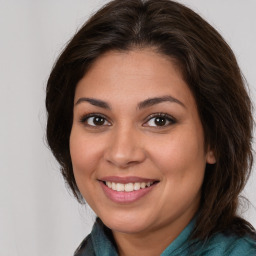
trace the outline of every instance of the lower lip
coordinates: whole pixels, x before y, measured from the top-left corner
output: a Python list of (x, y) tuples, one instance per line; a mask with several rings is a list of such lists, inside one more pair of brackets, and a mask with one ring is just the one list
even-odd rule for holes
[(155, 186), (154, 184), (149, 187), (145, 188), (130, 192), (121, 192), (115, 191), (111, 189), (102, 182), (100, 182), (102, 188), (105, 194), (108, 198), (114, 202), (119, 203), (131, 203), (136, 201), (143, 197), (151, 191)]

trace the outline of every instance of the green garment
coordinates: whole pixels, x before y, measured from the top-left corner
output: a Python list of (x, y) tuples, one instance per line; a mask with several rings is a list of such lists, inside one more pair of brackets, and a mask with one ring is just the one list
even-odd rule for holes
[[(195, 224), (195, 220), (192, 220), (184, 230), (180, 234), (164, 251), (160, 256), (256, 256), (256, 239), (254, 240), (248, 237), (239, 237), (232, 235), (227, 236), (221, 233), (213, 236), (209, 241), (205, 243), (196, 241), (189, 240), (189, 237), (193, 229)], [(74, 256), (118, 256), (115, 246), (111, 237), (111, 231), (106, 228), (98, 218), (92, 230), (91, 234), (87, 236), (75, 253)]]

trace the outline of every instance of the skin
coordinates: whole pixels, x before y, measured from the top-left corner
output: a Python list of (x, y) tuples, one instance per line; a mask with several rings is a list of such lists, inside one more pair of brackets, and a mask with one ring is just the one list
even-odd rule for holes
[[(183, 79), (180, 71), (171, 60), (157, 53), (151, 49), (142, 49), (125, 52), (108, 52), (97, 59), (91, 68), (79, 82), (75, 91), (73, 124), (70, 139), (70, 150), (75, 178), (79, 189), (87, 202), (103, 222), (107, 226), (112, 230), (120, 255), (159, 255), (180, 233), (192, 219), (199, 207), (200, 197), (206, 163), (212, 164), (216, 162), (213, 152), (205, 149), (203, 128), (199, 117), (195, 100), (189, 88)], [(105, 195), (99, 181), (104, 176), (117, 176), (122, 177), (135, 176), (159, 181), (149, 193), (135, 202), (124, 204), (114, 202)], [(175, 101), (165, 101), (141, 108), (137, 105), (149, 98), (171, 96)], [(85, 97), (103, 101), (110, 106), (110, 110), (100, 106), (95, 106), (90, 102), (78, 100)], [(104, 116), (103, 125), (94, 125), (95, 117), (86, 118), (85, 116), (92, 113), (97, 113)], [(162, 119), (165, 125), (159, 126), (152, 114), (164, 113), (169, 116)]]

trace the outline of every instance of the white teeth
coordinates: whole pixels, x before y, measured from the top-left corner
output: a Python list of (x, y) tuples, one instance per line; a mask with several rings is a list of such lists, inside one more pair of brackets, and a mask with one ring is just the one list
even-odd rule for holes
[(132, 183), (123, 184), (121, 183), (116, 183), (107, 181), (106, 184), (107, 186), (113, 190), (120, 192), (124, 192), (122, 191), (129, 192), (136, 191), (140, 189), (145, 189), (143, 188), (149, 187), (154, 183), (152, 182), (144, 182), (138, 183), (140, 182)]
[(141, 188), (145, 188), (146, 187), (146, 183), (144, 182), (143, 182), (140, 184)]
[(124, 191), (124, 184), (118, 183), (116, 185), (116, 191), (120, 192)]
[(140, 183), (134, 183), (134, 188), (132, 189), (136, 190), (139, 190), (140, 188)]
[(109, 188), (112, 188), (112, 182), (107, 181), (106, 184)]
[(125, 184), (124, 189), (126, 192), (130, 192), (133, 191), (134, 187), (133, 189), (133, 183), (127, 183), (129, 184)]

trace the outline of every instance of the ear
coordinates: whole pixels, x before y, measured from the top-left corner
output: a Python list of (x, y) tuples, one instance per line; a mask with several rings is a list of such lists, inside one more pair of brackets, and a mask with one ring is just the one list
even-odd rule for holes
[(209, 164), (215, 164), (216, 162), (216, 158), (214, 153), (213, 150), (209, 149), (208, 150), (206, 156), (206, 162)]

